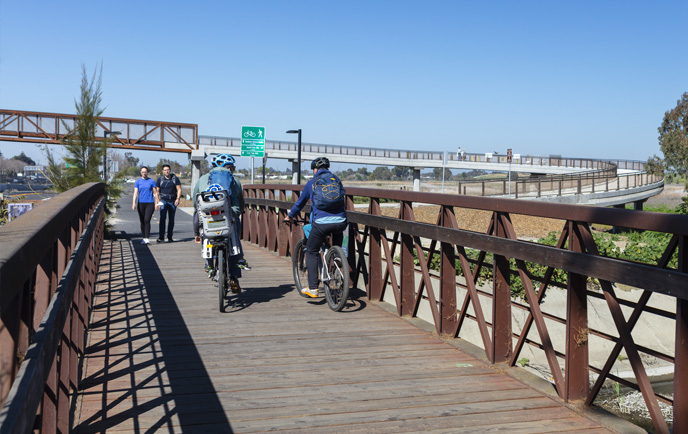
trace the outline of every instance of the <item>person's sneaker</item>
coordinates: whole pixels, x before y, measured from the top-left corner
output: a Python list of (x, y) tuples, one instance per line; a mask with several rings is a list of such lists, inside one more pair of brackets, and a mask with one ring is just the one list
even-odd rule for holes
[(167, 242), (171, 242), (170, 243), (174, 241), (171, 237), (167, 239)]
[(206, 265), (205, 264), (204, 269), (208, 274), (208, 278), (213, 278), (215, 274), (215, 271), (212, 266)]
[(146, 239), (142, 239), (141, 242), (142, 245), (148, 244), (146, 242)]
[(150, 240), (147, 238), (143, 238), (143, 243), (146, 244), (150, 244)]
[(237, 279), (233, 277), (230, 280), (230, 289), (232, 293), (236, 294), (240, 294), (241, 292), (241, 288)]
[(158, 243), (162, 243), (163, 241), (163, 239), (161, 238), (159, 238), (155, 241)]
[(251, 270), (251, 268), (245, 258), (240, 258), (242, 259), (239, 259), (237, 264), (240, 269), (247, 270), (247, 271)]
[(301, 291), (301, 293), (310, 296), (308, 297), (316, 298), (319, 296), (318, 289), (303, 288)]

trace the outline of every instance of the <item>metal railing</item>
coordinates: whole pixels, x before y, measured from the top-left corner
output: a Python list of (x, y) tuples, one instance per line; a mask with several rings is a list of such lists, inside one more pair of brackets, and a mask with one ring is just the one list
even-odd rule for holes
[[(427, 151), (335, 145), (310, 143), (302, 142), (302, 152), (335, 155), (416, 160), (442, 162), (444, 157), (444, 151)], [(613, 170), (620, 164), (619, 168), (627, 169), (634, 165), (641, 166), (642, 162), (622, 160), (617, 161), (551, 156), (546, 157), (532, 156), (524, 156), (511, 161), (513, 165), (522, 166), (555, 166), (589, 170)], [(507, 155), (495, 155), (488, 157), (483, 153), (467, 153), (462, 157), (454, 153), (447, 153), (448, 161), (458, 161), (485, 163), (507, 163)], [(197, 138), (199, 146), (212, 146), (227, 147), (241, 149), (241, 139), (232, 137), (206, 136), (201, 135)], [(265, 151), (269, 152), (273, 150), (297, 152), (298, 144), (294, 142), (265, 140)]]
[[(658, 402), (673, 406), (673, 433), (688, 433), (688, 304), (688, 216), (586, 206), (376, 189), (347, 188), (347, 211), (349, 223), (348, 250), (354, 285), (364, 289), (371, 300), (391, 299), (400, 315), (416, 316), (425, 308), (439, 334), (456, 337), (465, 332), (469, 321), (477, 328), (487, 361), (515, 366), (525, 346), (540, 352), (548, 365), (554, 387), (563, 401), (591, 405), (597, 397), (604, 382), (608, 380), (640, 391), (657, 432), (670, 433)], [(302, 234), (281, 222), (303, 188), (299, 186), (244, 185), (247, 205), (242, 238), (286, 257)], [(671, 239), (658, 263), (641, 263), (601, 256), (591, 230), (592, 223), (669, 234)], [(519, 239), (511, 219), (517, 215), (560, 220), (562, 230), (555, 247)], [(635, 342), (633, 331), (639, 320), (648, 316), (674, 324), (675, 344), (671, 352), (651, 344)], [(673, 398), (655, 392), (647, 372), (650, 359), (673, 365)], [(457, 208), (477, 210), (489, 216), (487, 232), (481, 233), (459, 228), (455, 212)], [(559, 314), (543, 310), (545, 294), (557, 288), (564, 290), (567, 301)], [(419, 204), (435, 206), (436, 224), (416, 222), (414, 210)], [(611, 371), (623, 350), (633, 372), (633, 379), (624, 378)], [(589, 305), (594, 305), (594, 314), (604, 311), (609, 320), (605, 327), (595, 328), (589, 320)], [(589, 351), (605, 345), (611, 347), (603, 363), (590, 363)], [(676, 310), (657, 307), (648, 302), (653, 293), (674, 301)], [(617, 285), (627, 285), (641, 291), (636, 300), (618, 296)], [(522, 282), (526, 300), (512, 299), (511, 288), (517, 278)], [(367, 212), (354, 211), (353, 197), (367, 200)], [(515, 329), (513, 317), (519, 311), (526, 317), (523, 327)], [(545, 267), (544, 275), (535, 276), (530, 267), (535, 264)], [(480, 286), (481, 270), (490, 270), (489, 282)], [(558, 270), (567, 276), (563, 285), (552, 279)], [(600, 291), (588, 288), (589, 278), (599, 282)], [(431, 261), (439, 259), (438, 271), (431, 271)], [(669, 268), (669, 262), (678, 257), (678, 268)], [(558, 348), (553, 343), (554, 332), (562, 343)], [(396, 204), (389, 209), (380, 205), (384, 201)], [(593, 383), (589, 382), (591, 372), (597, 376)]]
[(554, 196), (577, 194), (627, 190), (650, 185), (661, 184), (665, 178), (644, 172), (617, 174), (615, 169), (586, 172), (578, 174), (558, 175), (552, 175), (522, 179), (512, 179), (509, 183), (507, 179), (474, 181), (458, 181), (458, 193), (463, 195), (478, 196), (491, 196), (512, 194), (514, 198), (529, 196), (533, 197)]
[(0, 372), (0, 433), (51, 432), (70, 432), (70, 394), (77, 388), (79, 360), (83, 353), (97, 271), (103, 244), (104, 226), (104, 183), (91, 183), (75, 188), (55, 197), (0, 229)]

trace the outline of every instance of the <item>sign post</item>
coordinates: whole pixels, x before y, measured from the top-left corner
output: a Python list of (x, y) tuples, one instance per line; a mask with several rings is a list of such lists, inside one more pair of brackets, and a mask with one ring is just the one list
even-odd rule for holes
[(263, 161), (262, 179), (262, 183), (265, 184), (265, 179), (266, 175), (265, 174), (267, 158), (268, 155), (266, 151), (262, 159)]
[(509, 198), (511, 198), (511, 166), (513, 154), (512, 153), (512, 149), (508, 147), (507, 152), (507, 161), (509, 165), (508, 179), (509, 187)]
[(446, 166), (447, 160), (447, 152), (445, 149), (443, 156), (443, 161), (442, 180), (442, 193), (444, 193), (445, 175)]

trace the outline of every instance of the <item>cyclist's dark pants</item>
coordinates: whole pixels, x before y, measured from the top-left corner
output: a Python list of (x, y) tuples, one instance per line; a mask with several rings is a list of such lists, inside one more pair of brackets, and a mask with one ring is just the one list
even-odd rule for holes
[(319, 277), (318, 266), (319, 250), (327, 236), (331, 233), (333, 236), (333, 245), (341, 246), (343, 238), (343, 232), (347, 227), (347, 222), (323, 224), (313, 223), (311, 229), (307, 242), (307, 256), (308, 280), (309, 288), (314, 289), (318, 288), (318, 281)]
[(139, 202), (137, 208), (138, 213), (140, 221), (140, 227), (142, 234), (142, 238), (149, 238), (151, 226), (150, 222), (153, 214), (155, 210), (155, 204), (151, 202), (152, 203), (143, 203)]

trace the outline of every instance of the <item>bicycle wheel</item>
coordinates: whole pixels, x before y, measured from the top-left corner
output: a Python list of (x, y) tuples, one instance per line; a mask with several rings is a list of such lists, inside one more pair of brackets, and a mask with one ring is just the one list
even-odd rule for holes
[(302, 239), (297, 242), (292, 254), (293, 275), (296, 288), (298, 292), (302, 297), (309, 298), (309, 296), (300, 292), (304, 288), (308, 288), (308, 275), (306, 259), (306, 239)]
[(349, 268), (347, 259), (342, 248), (338, 246), (334, 246), (329, 249), (325, 258), (329, 275), (329, 279), (325, 285), (325, 293), (328, 304), (331, 310), (336, 311), (341, 311), (347, 301), (349, 290)]
[(219, 305), (219, 312), (225, 312), (225, 301), (226, 281), (225, 283), (226, 274), (224, 256), (224, 250), (221, 248), (217, 250), (217, 268), (216, 268), (218, 283)]

